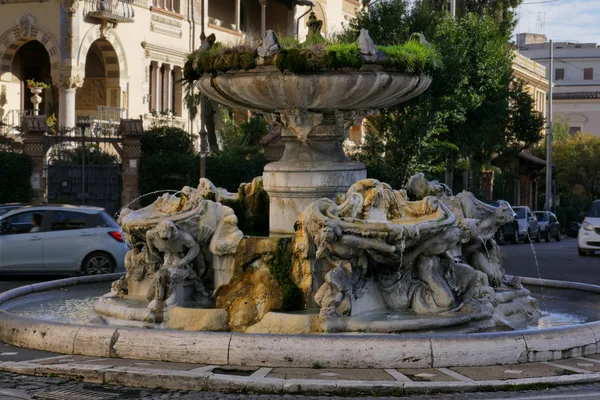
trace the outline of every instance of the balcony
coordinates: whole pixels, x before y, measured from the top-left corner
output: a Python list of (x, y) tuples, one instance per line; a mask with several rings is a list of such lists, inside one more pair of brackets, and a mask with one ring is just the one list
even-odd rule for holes
[(85, 0), (84, 11), (84, 16), (107, 22), (115, 23), (130, 23), (134, 21), (134, 17), (133, 0)]

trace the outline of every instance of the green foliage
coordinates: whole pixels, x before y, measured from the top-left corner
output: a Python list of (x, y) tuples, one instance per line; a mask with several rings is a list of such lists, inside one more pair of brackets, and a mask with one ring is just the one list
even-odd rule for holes
[(299, 287), (295, 284), (292, 278), (292, 238), (282, 238), (279, 241), (277, 250), (272, 263), (269, 268), (271, 274), (277, 281), (282, 291), (283, 296), (282, 311), (289, 311), (300, 310), (302, 306), (302, 292)]
[[(504, 36), (509, 37), (516, 26), (517, 19), (514, 11), (522, 2), (522, 0), (456, 0), (456, 12), (458, 19), (469, 13), (474, 13), (480, 15), (485, 15), (490, 17), (497, 21), (501, 31)], [(439, 11), (449, 11), (449, 2), (442, 0), (421, 0), (426, 6)]]
[(256, 177), (262, 175), (263, 168), (268, 163), (258, 143), (261, 138), (267, 134), (267, 125), (265, 119), (259, 116), (253, 116), (250, 120), (236, 123), (225, 110), (222, 114), (224, 126), (220, 133), (223, 138), (223, 149), (217, 153), (213, 152), (206, 159), (206, 177), (217, 185), (231, 191), (237, 191), (240, 184), (250, 182)]
[[(282, 72), (287, 71), (298, 73), (311, 73), (323, 70), (335, 70), (344, 68), (359, 69), (365, 62), (355, 41), (359, 34), (355, 34), (353, 38), (347, 42), (339, 41), (330, 41), (317, 34), (301, 44), (297, 39), (289, 38), (280, 39), (281, 50), (274, 58), (274, 63)], [(189, 86), (203, 74), (210, 73), (225, 72), (231, 70), (248, 70), (256, 67), (257, 51), (246, 46), (225, 47), (216, 42), (212, 49), (203, 51), (198, 50), (188, 56), (184, 69), (184, 76)], [(403, 72), (415, 73), (428, 72), (440, 67), (439, 58), (434, 47), (414, 40), (410, 40), (405, 44), (390, 43), (386, 46), (381, 46), (380, 51), (388, 56), (386, 60), (376, 62), (385, 68)]]
[(344, 31), (337, 37), (340, 41), (350, 43), (356, 41), (360, 31), (363, 28), (369, 31), (370, 35), (376, 44), (386, 46), (405, 42), (411, 33), (419, 31), (412, 30), (409, 21), (410, 16), (409, 11), (409, 6), (407, 0), (390, 0), (373, 2), (368, 8), (364, 8), (346, 25)]
[(390, 68), (411, 73), (419, 73), (430, 72), (441, 68), (442, 64), (438, 53), (433, 46), (423, 44), (416, 40), (410, 40), (405, 45), (382, 46), (378, 47), (380, 51), (387, 55), (387, 60), (381, 62)]
[(118, 164), (119, 162), (118, 157), (115, 155), (102, 150), (97, 144), (86, 144), (84, 152), (81, 148), (68, 149), (70, 150), (58, 149), (51, 153), (51, 158), (55, 158), (50, 162), (54, 165), (82, 165), (84, 156), (85, 155), (85, 164), (103, 165)]
[(581, 211), (585, 210), (594, 199), (600, 198), (600, 138), (588, 133), (578, 133), (561, 143), (553, 144), (553, 158), (561, 199), (561, 205), (575, 207)]
[(434, 47), (435, 53), (418, 41), (409, 41), (407, 45), (416, 45), (408, 54), (418, 56), (418, 64), (410, 59), (404, 49), (387, 48), (387, 56), (410, 71), (428, 59), (432, 83), (426, 93), (399, 106), (382, 111), (379, 117), (370, 118), (372, 125), (359, 158), (370, 168), (369, 175), (384, 177), (396, 186), (404, 183), (406, 177), (421, 169), (429, 176), (439, 176), (446, 170), (445, 159), (453, 164), (461, 160), (468, 160), (477, 177), (483, 165), (490, 165), (492, 154), (519, 151), (537, 141), (543, 127), (543, 118), (532, 110), (533, 102), (521, 83), (514, 83), (511, 68), (513, 53), (507, 42), (509, 38), (498, 21), (486, 13), (464, 13), (456, 20), (427, 1), (418, 1), (410, 10), (405, 0), (392, 0), (372, 4), (368, 10), (363, 10), (351, 21), (342, 35), (343, 39), (357, 36), (361, 27), (367, 28), (375, 43), (388, 46), (408, 40), (411, 32), (421, 32)]
[[(256, 177), (262, 175), (263, 168), (268, 162), (262, 153), (258, 152), (253, 153), (241, 152), (231, 148), (215, 153), (211, 153), (206, 160), (206, 177), (216, 185), (236, 193), (241, 183), (246, 183), (250, 182)], [(199, 154), (195, 159), (196, 165), (199, 165)], [(195, 175), (199, 177), (199, 172)]]
[[(193, 148), (193, 138), (186, 132), (179, 128), (166, 125), (161, 125), (150, 129), (143, 134), (141, 139), (142, 151), (140, 166), (139, 188), (140, 193), (144, 194), (160, 190), (178, 190), (187, 185), (196, 186), (198, 181), (199, 162), (195, 156)], [(156, 196), (148, 196), (141, 199), (142, 205), (147, 205), (155, 200)]]
[(257, 50), (245, 45), (240, 45), (232, 47), (228, 47), (224, 46), (219, 43), (215, 43), (210, 50), (201, 51), (197, 50), (189, 55), (184, 70), (184, 75), (187, 81), (191, 81), (195, 80), (204, 73), (208, 73), (225, 72), (231, 70), (248, 70), (256, 67), (256, 59), (258, 55)]
[(0, 171), (2, 171), (2, 178), (0, 181), (0, 203), (17, 202), (29, 202), (31, 199), (31, 189), (30, 180), (33, 168), (33, 163), (30, 157), (19, 153), (14, 152), (0, 151)]

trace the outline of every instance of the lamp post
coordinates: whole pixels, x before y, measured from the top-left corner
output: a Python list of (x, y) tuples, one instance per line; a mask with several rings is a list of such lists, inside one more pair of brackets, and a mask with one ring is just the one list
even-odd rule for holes
[(550, 50), (550, 61), (549, 82), (548, 105), (547, 119), (548, 123), (547, 140), (547, 155), (546, 178), (546, 194), (545, 209), (547, 211), (552, 211), (552, 202), (553, 198), (552, 187), (552, 156), (553, 134), (553, 121), (552, 117), (553, 109), (553, 100), (554, 62), (553, 41), (549, 40)]
[(86, 192), (85, 191), (86, 182), (85, 169), (85, 130), (91, 126), (90, 120), (90, 116), (81, 116), (77, 118), (77, 124), (76, 124), (79, 129), (81, 133), (82, 149), (82, 162), (81, 185), (81, 204), (84, 205), (85, 203)]

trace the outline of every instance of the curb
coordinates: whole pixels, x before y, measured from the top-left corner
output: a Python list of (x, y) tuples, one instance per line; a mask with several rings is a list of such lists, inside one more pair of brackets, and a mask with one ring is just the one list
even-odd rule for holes
[(115, 367), (103, 365), (45, 365), (28, 362), (0, 362), (0, 371), (37, 376), (52, 376), (99, 384), (117, 385), (151, 389), (227, 392), (248, 392), (266, 394), (291, 394), (356, 396), (366, 394), (373, 396), (394, 396), (410, 394), (518, 390), (600, 382), (600, 373), (596, 373), (504, 380), (429, 382), (343, 380), (291, 379), (228, 375), (213, 373), (202, 367), (203, 371), (181, 371), (128, 367)]
[[(450, 334), (422, 335), (417, 334), (393, 335), (345, 335), (339, 334), (317, 335), (277, 335), (228, 332), (200, 332), (156, 329), (150, 330), (113, 326), (99, 326), (79, 325), (51, 322), (18, 316), (5, 311), (0, 311), (0, 341), (17, 346), (65, 354), (112, 358), (238, 366), (257, 365), (264, 367), (287, 367), (310, 368), (315, 364), (330, 368), (429, 368), (518, 364), (558, 360), (573, 357), (597, 354), (600, 349), (600, 320), (585, 324), (537, 330), (496, 333)], [(21, 287), (0, 295), (0, 303), (31, 293), (88, 283), (115, 280), (120, 274), (72, 278)], [(600, 293), (600, 286), (569, 282), (524, 278), (524, 283), (589, 292)]]

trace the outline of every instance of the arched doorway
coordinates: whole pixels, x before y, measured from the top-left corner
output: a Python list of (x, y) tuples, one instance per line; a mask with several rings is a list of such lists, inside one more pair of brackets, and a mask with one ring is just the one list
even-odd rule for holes
[[(13, 82), (19, 84), (20, 102), (20, 109), (25, 113), (31, 113), (34, 107), (30, 100), (32, 94), (27, 87), (27, 80), (33, 80), (37, 82), (43, 82), (49, 85), (52, 84), (50, 56), (42, 43), (36, 40), (31, 40), (20, 46), (14, 55), (12, 62), (11, 69), (13, 76)], [(58, 108), (58, 91), (53, 85), (50, 89), (45, 90), (42, 94), (42, 102), (40, 105), (40, 114), (50, 115), (57, 112)]]
[(90, 45), (85, 62), (85, 77), (83, 85), (76, 93), (76, 105), (77, 115), (84, 115), (97, 117), (98, 110), (108, 108), (121, 109), (121, 98), (120, 77), (118, 57), (112, 44), (105, 39), (97, 39)]

